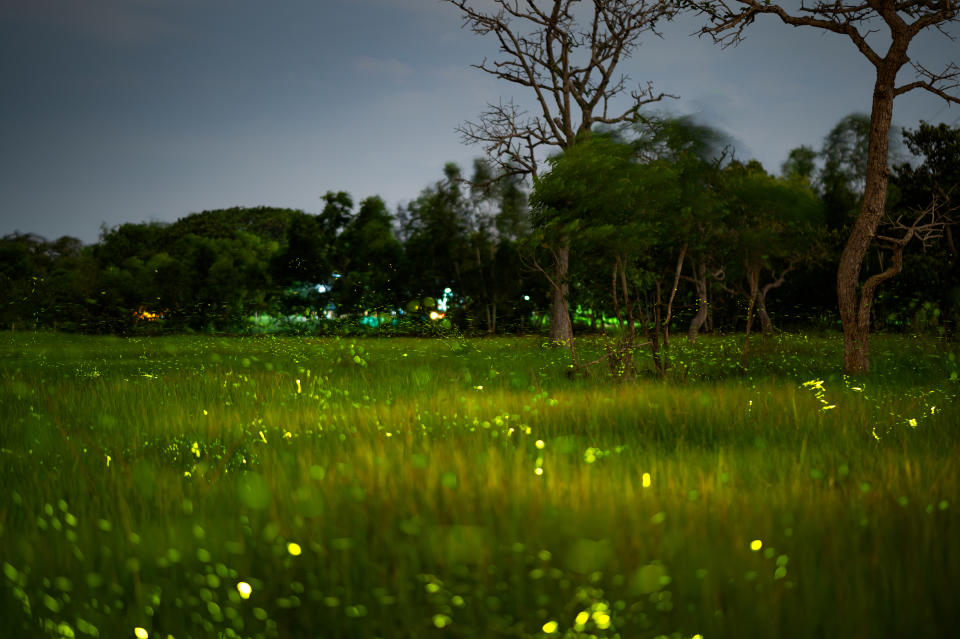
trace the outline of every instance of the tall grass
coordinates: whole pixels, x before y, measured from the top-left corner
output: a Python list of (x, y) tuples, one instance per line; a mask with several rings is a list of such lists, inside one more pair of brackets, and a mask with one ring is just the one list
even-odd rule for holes
[[(767, 341), (744, 369), (737, 339), (715, 338), (673, 346), (674, 378), (615, 381), (600, 375), (568, 379), (565, 354), (533, 338), (458, 340), (219, 339), (194, 337), (123, 339), (11, 333), (0, 338), (0, 618), (12, 636), (81, 636), (221, 637), (714, 637), (951, 636), (959, 619), (955, 586), (960, 578), (960, 447), (956, 352), (946, 343), (884, 335), (874, 340), (874, 372), (867, 380), (848, 380), (836, 370), (840, 338), (793, 335)], [(582, 350), (601, 352), (600, 343), (584, 342)]]

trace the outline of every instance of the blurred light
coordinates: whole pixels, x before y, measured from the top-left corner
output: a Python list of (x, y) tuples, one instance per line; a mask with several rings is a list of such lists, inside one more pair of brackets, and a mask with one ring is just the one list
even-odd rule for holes
[(530, 296), (528, 295), (523, 295), (523, 300), (526, 301), (530, 301)]
[(159, 312), (155, 313), (144, 309), (141, 305), (133, 314), (134, 320), (141, 320), (149, 322), (164, 318), (164, 312)]
[(240, 596), (244, 599), (248, 599), (252, 592), (252, 588), (249, 583), (241, 581), (242, 582), (237, 583), (236, 588)]
[(444, 317), (444, 314), (436, 311), (431, 311), (429, 315), (430, 319), (435, 321)]
[(299, 544), (293, 542), (287, 543), (287, 550), (291, 556), (298, 556), (302, 554), (302, 550)]

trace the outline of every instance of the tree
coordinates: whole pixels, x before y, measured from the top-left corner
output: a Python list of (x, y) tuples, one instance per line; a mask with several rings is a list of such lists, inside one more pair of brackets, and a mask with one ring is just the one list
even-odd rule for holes
[(782, 164), (781, 173), (786, 178), (812, 185), (816, 168), (816, 162), (817, 152), (809, 146), (804, 145), (793, 149), (789, 152), (787, 160)]
[(519, 277), (517, 240), (527, 235), (528, 219), (525, 194), (522, 190), (519, 176), (511, 176), (497, 180), (490, 162), (476, 158), (470, 184), (466, 221), (466, 230), (469, 258), (465, 260), (463, 277), (464, 293), (474, 308), (474, 319), (480, 320), (480, 307), (487, 334), (496, 334), (499, 316), (510, 313), (511, 302), (515, 305), (519, 300), (524, 278)]
[(954, 263), (960, 262), (954, 228), (958, 221), (952, 216), (960, 207), (960, 128), (952, 128), (944, 124), (935, 126), (922, 121), (916, 130), (903, 132), (903, 136), (910, 153), (924, 160), (915, 168), (906, 163), (899, 165), (895, 173), (895, 182), (900, 190), (900, 206), (920, 210), (930, 207), (942, 217), (946, 223), (944, 227), (946, 242)]
[[(865, 189), (869, 150), (870, 115), (861, 113), (852, 113), (841, 119), (830, 131), (824, 139), (819, 155), (824, 162), (816, 182), (826, 207), (827, 223), (831, 229), (848, 234), (856, 217)], [(900, 132), (898, 127), (891, 126), (888, 135), (888, 167), (900, 157)]]
[[(894, 290), (882, 300), (878, 298), (878, 306), (886, 305), (885, 313), (879, 316), (887, 321), (900, 322), (908, 321), (917, 329), (922, 329), (924, 323), (935, 324), (953, 332), (960, 317), (960, 255), (957, 244), (960, 203), (960, 129), (942, 124), (936, 126), (922, 121), (917, 129), (903, 131), (905, 145), (920, 162), (913, 166), (907, 163), (897, 166), (891, 179), (897, 201), (892, 207), (891, 217), (912, 220), (922, 214), (926, 228), (919, 228), (922, 251), (904, 256), (903, 274), (894, 282)], [(942, 238), (942, 242), (930, 241)]]
[[(535, 99), (539, 113), (531, 117), (513, 102), (488, 105), (478, 122), (467, 122), (458, 129), (466, 142), (483, 144), (487, 154), (500, 166), (501, 174), (538, 176), (539, 151), (552, 147), (567, 149), (584, 139), (595, 123), (614, 124), (633, 120), (642, 106), (662, 99), (664, 94), (655, 94), (650, 85), (630, 93), (631, 103), (623, 112), (610, 112), (613, 101), (625, 91), (626, 77), (614, 75), (620, 62), (631, 55), (642, 34), (653, 31), (657, 21), (666, 15), (666, 4), (652, 0), (593, 0), (587, 3), (585, 24), (574, 14), (579, 0), (555, 0), (545, 3), (532, 0), (492, 0), (493, 10), (485, 11), (475, 8), (470, 0), (444, 0), (460, 9), (470, 30), (479, 35), (495, 35), (502, 58), (490, 64), (485, 60), (474, 67), (499, 79), (530, 89)], [(550, 336), (558, 342), (573, 339), (568, 309), (570, 237), (562, 234), (557, 237), (550, 280), (552, 292)]]
[[(637, 162), (637, 147), (623, 142), (610, 135), (595, 135), (550, 159), (550, 171), (536, 179), (531, 199), (536, 226), (549, 232), (570, 234), (573, 244), (593, 267), (579, 269), (594, 276), (588, 285), (607, 290), (620, 328), (621, 340), (617, 348), (607, 354), (616, 373), (625, 375), (633, 368), (632, 355), (638, 330), (647, 338), (656, 371), (662, 375), (668, 366), (660, 351), (665, 317), (662, 311), (665, 293), (663, 279), (663, 255), (672, 253), (676, 243), (669, 211), (677, 211), (680, 200), (679, 173), (666, 161)], [(575, 368), (582, 366), (570, 339), (568, 343)]]
[[(669, 287), (663, 310), (663, 344), (668, 347), (669, 329), (675, 295), (681, 278), (694, 284), (698, 309), (688, 330), (688, 340), (693, 342), (708, 313), (708, 277), (718, 277), (722, 271), (716, 264), (723, 249), (717, 249), (723, 233), (724, 204), (718, 193), (720, 168), (726, 159), (729, 146), (728, 139), (722, 132), (685, 117), (643, 118), (634, 126), (639, 136), (633, 143), (640, 160), (647, 163), (667, 163), (676, 174), (676, 184), (679, 188), (673, 212), (664, 222), (669, 225), (665, 237), (672, 241), (659, 244), (658, 251), (670, 253), (662, 262), (661, 279)], [(693, 275), (683, 275), (685, 261), (690, 262)]]
[(744, 363), (747, 359), (754, 312), (760, 317), (762, 333), (767, 336), (774, 328), (767, 310), (767, 295), (785, 283), (786, 276), (803, 263), (813, 261), (821, 253), (822, 221), (821, 202), (809, 187), (801, 183), (768, 175), (760, 164), (754, 161), (744, 165), (733, 163), (725, 170), (727, 198), (729, 209), (725, 226), (731, 251), (739, 263), (731, 263), (728, 275), (739, 275), (732, 278), (736, 290), (747, 302)]
[(365, 198), (360, 204), (358, 212), (350, 221), (337, 240), (342, 251), (349, 256), (349, 261), (344, 264), (340, 279), (335, 280), (334, 293), (343, 309), (358, 312), (372, 310), (380, 311), (399, 306), (400, 298), (396, 284), (403, 248), (395, 238), (392, 227), (393, 219), (380, 196)]
[[(926, 90), (950, 102), (960, 103), (960, 98), (950, 92), (960, 86), (960, 66), (950, 61), (942, 71), (936, 72), (910, 59), (907, 49), (919, 34), (932, 28), (941, 29), (960, 17), (956, 0), (867, 0), (863, 2), (836, 0), (815, 0), (809, 5), (802, 5), (799, 14), (791, 13), (780, 4), (764, 0), (737, 0), (729, 5), (721, 0), (688, 0), (689, 4), (709, 19), (701, 31), (725, 46), (738, 43), (742, 39), (744, 30), (760, 14), (772, 14), (788, 25), (809, 27), (846, 36), (875, 69), (866, 170), (864, 176), (864, 195), (859, 211), (841, 255), (837, 271), (837, 294), (844, 336), (843, 368), (850, 375), (869, 372), (869, 337), (871, 305), (876, 288), (898, 272), (892, 267), (870, 276), (861, 284), (861, 267), (884, 212), (887, 194), (889, 137), (894, 99), (898, 96), (916, 89)], [(908, 62), (918, 74), (915, 81), (898, 85), (897, 74)], [(879, 49), (872, 35), (885, 26), (886, 53)]]
[(460, 296), (463, 292), (463, 276), (464, 265), (469, 258), (467, 239), (469, 201), (463, 189), (462, 170), (454, 163), (446, 163), (443, 169), (445, 177), (434, 185), (423, 190), (417, 199), (406, 207), (409, 216), (405, 237), (406, 268), (409, 276), (408, 289), (411, 298), (440, 298), (447, 287)]

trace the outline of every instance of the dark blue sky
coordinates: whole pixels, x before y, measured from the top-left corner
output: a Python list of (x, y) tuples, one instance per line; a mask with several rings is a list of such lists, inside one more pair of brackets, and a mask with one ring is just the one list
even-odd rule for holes
[[(528, 100), (522, 90), (490, 78), (468, 66), (496, 53), (496, 43), (460, 29), (461, 20), (453, 6), (425, 0), (0, 0), (0, 235), (16, 231), (37, 233), (52, 238), (67, 234), (95, 242), (101, 224), (177, 218), (204, 209), (265, 204), (317, 211), (326, 190), (347, 190), (358, 200), (378, 193), (393, 208), (439, 178), (445, 161), (467, 165), (482, 149), (462, 146), (455, 127), (501, 97)], [(633, 80), (682, 97), (664, 106), (677, 113), (695, 113), (735, 137), (741, 159), (757, 158), (775, 172), (791, 147), (807, 144), (818, 147), (824, 135), (844, 114), (869, 110), (872, 68), (843, 37), (790, 27), (760, 17), (741, 46), (725, 50), (690, 35), (700, 23), (690, 17), (664, 27), (664, 39), (648, 38), (622, 68)], [(914, 127), (919, 119), (960, 123), (960, 106), (949, 109), (933, 95), (915, 93), (898, 98), (894, 118), (901, 126)], [(960, 46), (932, 32), (911, 49), (914, 58), (936, 68), (960, 57)]]

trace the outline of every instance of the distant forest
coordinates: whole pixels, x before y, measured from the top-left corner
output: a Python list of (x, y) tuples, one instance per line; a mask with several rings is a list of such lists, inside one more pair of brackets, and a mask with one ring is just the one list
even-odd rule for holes
[[(269, 207), (223, 209), (192, 214), (172, 223), (130, 223), (103, 229), (98, 242), (86, 246), (71, 236), (51, 241), (32, 234), (11, 234), (0, 239), (0, 327), (116, 334), (188, 332), (341, 334), (345, 333), (422, 334), (454, 329), (466, 334), (540, 331), (549, 320), (551, 282), (546, 270), (552, 238), (567, 237), (573, 247), (569, 280), (571, 317), (579, 331), (656, 323), (695, 338), (699, 331), (740, 331), (755, 317), (765, 333), (775, 326), (838, 329), (835, 284), (836, 262), (863, 195), (869, 116), (851, 115), (839, 122), (819, 147), (794, 148), (776, 177), (758, 163), (737, 161), (719, 133), (685, 118), (666, 119), (621, 131), (600, 133), (549, 161), (549, 169), (528, 188), (520, 178), (496, 174), (489, 164), (477, 159), (469, 175), (452, 163), (415, 200), (391, 213), (379, 196), (356, 202), (345, 192), (326, 192), (320, 213)], [(867, 273), (882, 273), (900, 261), (901, 271), (876, 294), (872, 310), (873, 328), (953, 334), (960, 319), (960, 273), (954, 213), (960, 208), (960, 129), (922, 123), (891, 141), (902, 151), (892, 166), (885, 226), (879, 230), (864, 265)]]

